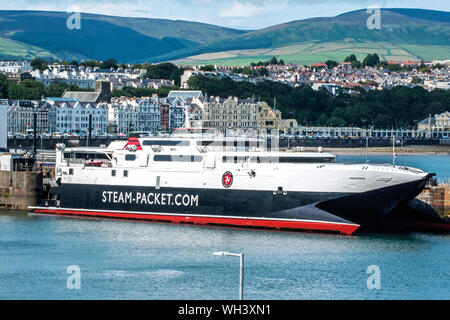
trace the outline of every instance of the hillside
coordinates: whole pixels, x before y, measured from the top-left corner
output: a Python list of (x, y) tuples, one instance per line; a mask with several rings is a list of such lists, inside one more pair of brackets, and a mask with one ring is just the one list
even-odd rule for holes
[(415, 9), (381, 9), (381, 29), (368, 29), (366, 23), (367, 19), (370, 15), (364, 9), (339, 15), (335, 17), (317, 18), (295, 21), (247, 33), (196, 48), (183, 49), (164, 56), (156, 57), (157, 60), (177, 59), (207, 53), (255, 49), (274, 49), (298, 44), (317, 43), (321, 44), (332, 43), (346, 44), (382, 43), (386, 46), (394, 48), (400, 45), (431, 46), (443, 46), (448, 48), (450, 44), (450, 12)]
[[(21, 57), (28, 58), (43, 56), (42, 52), (51, 52), (51, 55), (61, 58), (92, 59), (105, 59), (113, 57), (121, 61), (131, 62), (140, 59), (166, 54), (181, 49), (196, 47), (224, 38), (241, 34), (245, 31), (236, 30), (207, 24), (193, 22), (157, 19), (116, 17), (92, 14), (81, 14), (81, 30), (69, 30), (66, 26), (66, 21), (69, 15), (64, 12), (22, 11), (0, 11), (0, 37), (7, 40), (0, 39), (0, 57), (18, 56), (9, 52), (5, 42), (12, 43), (24, 49), (26, 53)], [(1, 46), (7, 49), (1, 51)]]
[(224, 64), (240, 64), (275, 56), (297, 63), (307, 63), (323, 61), (329, 58), (341, 60), (349, 53), (355, 53), (360, 56), (377, 51), (384, 59), (404, 60), (409, 59), (423, 59), (427, 60), (449, 58), (450, 46), (450, 12), (415, 9), (381, 9), (381, 30), (367, 28), (366, 21), (370, 15), (364, 9), (342, 14), (335, 17), (325, 17), (294, 21), (254, 31), (245, 31), (226, 28), (201, 23), (159, 19), (116, 17), (92, 14), (81, 14), (81, 30), (69, 30), (66, 26), (67, 12), (21, 11), (0, 11), (0, 58), (22, 58), (29, 59), (38, 56), (45, 57), (52, 56), (65, 59), (102, 59), (115, 58), (120, 62), (156, 62), (177, 60), (183, 63), (197, 63), (210, 62)]

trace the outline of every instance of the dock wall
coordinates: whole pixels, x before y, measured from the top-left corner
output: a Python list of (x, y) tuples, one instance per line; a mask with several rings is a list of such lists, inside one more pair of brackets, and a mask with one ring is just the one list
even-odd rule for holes
[(39, 204), (43, 191), (43, 176), (42, 172), (30, 171), (0, 171), (0, 208), (4, 209), (19, 210), (27, 210), (28, 206), (34, 206)]
[(450, 184), (438, 184), (440, 185), (426, 187), (422, 192), (417, 198), (431, 206), (441, 217), (450, 216)]

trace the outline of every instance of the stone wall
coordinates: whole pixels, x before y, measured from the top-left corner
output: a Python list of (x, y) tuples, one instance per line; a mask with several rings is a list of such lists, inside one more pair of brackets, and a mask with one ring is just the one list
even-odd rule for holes
[(450, 184), (439, 184), (441, 185), (426, 187), (422, 192), (417, 198), (422, 201), (423, 201), (432, 207), (441, 217), (450, 216)]
[(16, 172), (0, 171), (0, 208), (18, 210), (27, 210), (28, 206), (34, 206), (40, 203), (43, 191), (43, 178), (41, 172), (34, 172), (20, 171)]

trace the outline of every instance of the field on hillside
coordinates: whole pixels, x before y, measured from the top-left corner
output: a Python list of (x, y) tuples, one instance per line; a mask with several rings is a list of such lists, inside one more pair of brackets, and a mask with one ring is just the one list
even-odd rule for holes
[(38, 47), (26, 44), (16, 41), (10, 39), (0, 38), (0, 59), (32, 59), (38, 57), (44, 57), (53, 56), (50, 52), (42, 49)]
[(426, 61), (449, 58), (450, 46), (414, 45), (395, 45), (387, 43), (369, 42), (335, 42), (325, 43), (309, 42), (271, 49), (237, 50), (203, 54), (174, 61), (180, 64), (211, 64), (237, 66), (248, 65), (252, 62), (256, 62), (260, 60), (267, 60), (274, 56), (282, 59), (287, 63), (305, 64), (308, 65), (312, 63), (323, 62), (329, 59), (338, 61), (342, 61), (349, 55), (354, 53), (361, 62), (368, 53), (377, 53), (382, 59), (399, 61), (408, 60), (420, 60), (422, 59)]

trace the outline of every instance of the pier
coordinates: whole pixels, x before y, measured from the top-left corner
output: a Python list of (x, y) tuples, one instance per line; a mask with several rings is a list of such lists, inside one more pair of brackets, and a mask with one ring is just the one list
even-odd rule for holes
[(422, 201), (429, 205), (443, 218), (447, 216), (450, 217), (450, 184), (446, 183), (434, 185), (428, 185), (417, 198)]
[(29, 206), (34, 206), (40, 203), (40, 200), (45, 196), (44, 191), (44, 186), (43, 182), (44, 172), (39, 164), (36, 164), (35, 160), (25, 154), (2, 154), (0, 157), (0, 208), (14, 210), (27, 210)]

